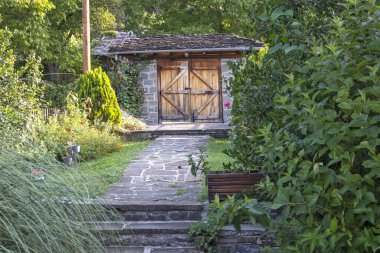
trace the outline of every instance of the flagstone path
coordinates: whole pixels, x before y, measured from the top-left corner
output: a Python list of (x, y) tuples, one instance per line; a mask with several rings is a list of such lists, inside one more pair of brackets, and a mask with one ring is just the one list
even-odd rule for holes
[[(188, 156), (193, 153), (195, 161), (200, 148), (207, 145), (210, 136), (200, 135), (174, 135), (172, 136), (162, 136), (153, 141), (128, 167), (120, 182), (107, 192), (103, 199), (116, 208), (124, 219), (120, 221), (112, 221), (97, 223), (98, 229), (106, 232), (110, 232), (118, 236), (110, 238), (106, 237), (101, 239), (108, 253), (201, 253), (204, 251), (197, 249), (194, 242), (187, 237), (188, 228), (203, 217), (203, 204), (199, 200), (201, 185), (201, 178), (192, 176), (188, 162)], [(253, 253), (260, 252), (259, 240), (261, 240), (262, 228), (250, 227), (244, 230), (244, 225), (239, 233), (230, 226), (222, 229), (219, 240), (222, 244), (218, 245), (220, 252)]]
[(191, 154), (199, 153), (199, 148), (206, 146), (210, 136), (195, 136), (177, 135), (175, 136), (162, 136), (158, 138), (140, 154), (138, 158), (129, 165), (124, 175), (117, 185), (110, 189), (104, 198), (108, 201), (119, 201), (166, 202), (179, 202), (186, 201), (197, 202), (201, 186), (200, 178), (195, 177), (191, 174), (188, 162), (188, 156)]

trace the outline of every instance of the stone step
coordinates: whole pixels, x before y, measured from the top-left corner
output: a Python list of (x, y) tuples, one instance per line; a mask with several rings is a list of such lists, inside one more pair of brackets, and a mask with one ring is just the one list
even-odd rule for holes
[(188, 238), (187, 233), (190, 225), (194, 224), (196, 221), (172, 221), (168, 222), (162, 221), (150, 221), (148, 222), (144, 221), (136, 222), (95, 222), (91, 223), (95, 230), (102, 232), (102, 237), (100, 238), (104, 245), (109, 246), (125, 246), (123, 245), (132, 246), (169, 246), (194, 247), (193, 243)]
[(273, 237), (265, 234), (265, 230), (262, 226), (247, 224), (241, 224), (241, 231), (236, 231), (233, 225), (224, 226), (222, 230), (218, 233), (218, 239), (216, 247), (217, 248), (217, 252), (224, 253), (234, 252), (239, 253), (259, 253), (261, 247), (266, 246), (274, 246)]
[(263, 235), (265, 231), (266, 230), (262, 227), (257, 225), (246, 224), (242, 224), (241, 226), (241, 230), (239, 231), (236, 230), (233, 225), (230, 225), (224, 226), (218, 235), (218, 244), (223, 245), (231, 245), (248, 243), (251, 244), (259, 244), (257, 245), (263, 244), (263, 239), (264, 241)]
[(94, 229), (95, 229), (104, 233), (108, 232), (120, 235), (139, 234), (186, 234), (190, 226), (197, 221), (142, 221), (124, 222), (110, 221), (108, 222), (92, 222)]
[(199, 220), (202, 218), (201, 215), (201, 211), (124, 211), (120, 212), (123, 217), (125, 221), (170, 221), (191, 220)]
[(143, 201), (145, 202), (133, 201), (116, 201), (112, 200), (114, 201), (109, 201), (105, 202), (105, 205), (109, 205), (121, 212), (126, 211), (144, 211), (148, 212), (155, 211), (203, 211), (203, 204), (199, 202), (198, 203), (192, 202), (167, 202), (161, 201), (155, 202)]
[(191, 220), (200, 220), (203, 207), (202, 203), (186, 202), (141, 202), (131, 201), (127, 202), (113, 201), (107, 203), (118, 211), (124, 219), (126, 221), (168, 221)]
[(203, 253), (203, 251), (195, 248), (193, 247), (107, 247), (106, 250), (107, 253)]
[(190, 241), (186, 234), (130, 234), (126, 235), (122, 235), (116, 238), (114, 237), (102, 237), (101, 240), (102, 244), (106, 246), (123, 246), (146, 247), (195, 247), (194, 243)]

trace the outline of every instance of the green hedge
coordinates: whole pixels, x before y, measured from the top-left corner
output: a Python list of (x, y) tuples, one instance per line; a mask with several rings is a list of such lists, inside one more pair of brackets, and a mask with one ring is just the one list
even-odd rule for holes
[[(323, 5), (321, 1), (267, 2), (266, 8), (257, 7), (259, 16), (254, 25), (261, 28), (257, 34), (268, 34), (269, 50), (250, 57), (245, 62), (232, 65), (235, 79), (231, 81), (229, 89), (234, 98), (232, 113), (234, 117), (233, 147), (230, 152), (246, 170), (254, 168), (272, 173), (260, 187), (271, 209), (280, 210), (281, 215), (268, 226), (273, 232), (282, 252), (378, 252), (380, 248), (380, 154), (380, 88), (380, 37), (380, 7), (377, 1), (355, 1), (331, 1), (329, 5)], [(248, 200), (244, 209), (250, 214), (239, 212), (231, 215), (246, 215), (254, 217), (257, 213)], [(231, 200), (225, 208), (231, 209)]]

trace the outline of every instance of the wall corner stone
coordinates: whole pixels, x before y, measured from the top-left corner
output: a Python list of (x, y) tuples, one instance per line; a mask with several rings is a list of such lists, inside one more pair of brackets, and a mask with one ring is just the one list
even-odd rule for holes
[(141, 68), (140, 76), (143, 87), (145, 92), (144, 97), (144, 103), (142, 107), (141, 116), (144, 121), (149, 125), (155, 125), (159, 123), (158, 116), (158, 103), (157, 94), (158, 90), (157, 83), (157, 60), (153, 60), (148, 62), (142, 63)]

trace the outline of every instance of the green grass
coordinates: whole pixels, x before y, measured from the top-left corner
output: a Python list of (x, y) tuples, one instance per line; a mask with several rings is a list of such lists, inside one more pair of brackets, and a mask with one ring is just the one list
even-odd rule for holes
[[(119, 152), (108, 154), (93, 160), (86, 162), (82, 162), (72, 167), (70, 170), (75, 170), (77, 173), (70, 175), (74, 179), (72, 184), (74, 188), (83, 190), (87, 188), (89, 196), (94, 197), (102, 196), (107, 190), (120, 180), (129, 162), (137, 156), (151, 141), (141, 141), (139, 142), (131, 142), (124, 144), (122, 150)], [(69, 171), (64, 173), (70, 173)]]
[[(229, 148), (229, 140), (225, 139), (217, 139), (211, 138), (206, 149), (207, 155), (208, 155), (206, 160), (209, 164), (210, 167), (212, 171), (222, 171), (223, 169), (223, 163), (233, 162), (235, 160), (224, 153), (223, 152), (223, 151)], [(204, 181), (200, 195), (200, 200), (203, 201), (207, 199), (208, 197), (207, 187)], [(204, 178), (203, 181), (205, 180)]]
[(209, 142), (206, 151), (208, 155), (206, 161), (208, 161), (209, 165), (212, 169), (212, 171), (219, 171), (223, 170), (223, 163), (233, 162), (235, 160), (222, 152), (229, 148), (229, 140), (225, 139), (216, 139), (212, 138)]

